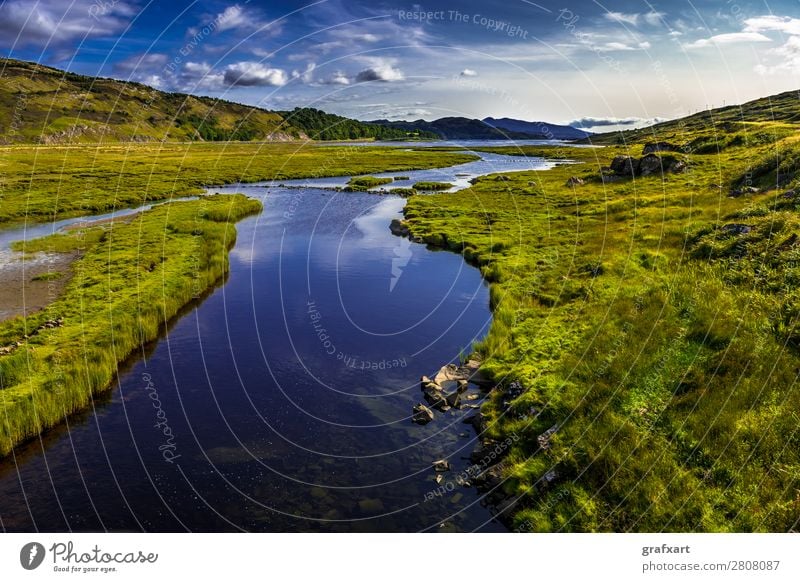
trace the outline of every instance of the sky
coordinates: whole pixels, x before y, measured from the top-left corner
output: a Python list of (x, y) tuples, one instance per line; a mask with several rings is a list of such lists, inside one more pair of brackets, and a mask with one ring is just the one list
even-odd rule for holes
[(359, 119), (434, 119), (447, 116), (504, 117), (575, 125), (596, 131), (642, 125), (800, 88), (800, 4), (795, 0), (600, 1), (582, 0), (479, 0), (414, 2), (375, 0), (321, 0), (308, 3), (279, 0), (243, 0), (237, 3), (211, 0), (0, 0), (0, 54), (86, 74), (142, 82), (163, 90), (207, 95), (277, 110), (308, 106)]

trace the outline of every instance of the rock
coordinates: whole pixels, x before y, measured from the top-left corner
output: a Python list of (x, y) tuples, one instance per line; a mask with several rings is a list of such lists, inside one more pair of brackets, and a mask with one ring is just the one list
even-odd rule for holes
[(567, 180), (565, 186), (570, 187), (581, 186), (585, 184), (584, 180), (578, 177), (574, 176), (572, 176)]
[(450, 406), (444, 394), (441, 390), (431, 389), (430, 388), (425, 390), (424, 394), (425, 400), (433, 407), (445, 413), (445, 406), (448, 410)]
[(646, 176), (663, 172), (662, 158), (654, 154), (649, 154), (640, 159), (639, 170), (641, 176)]
[(396, 218), (391, 221), (390, 226), (390, 230), (394, 235), (404, 237), (408, 236), (410, 234), (410, 230), (407, 224), (403, 221)]
[(721, 230), (726, 233), (736, 235), (748, 234), (752, 231), (752, 227), (743, 224), (731, 223), (732, 224), (727, 224), (721, 227)]
[(432, 381), (440, 386), (447, 382), (453, 382), (462, 379), (466, 379), (464, 373), (459, 371), (459, 367), (451, 363), (441, 368)]
[(686, 163), (682, 160), (675, 159), (674, 161), (670, 163), (667, 169), (668, 172), (676, 174), (685, 172), (688, 167)]
[(448, 461), (443, 459), (433, 461), (432, 465), (435, 472), (440, 473), (451, 471), (451, 467)]
[(667, 142), (652, 142), (644, 145), (643, 152), (644, 155), (658, 152), (677, 151), (681, 151), (680, 147), (674, 144)]
[(467, 380), (458, 380), (457, 383), (457, 390), (460, 395), (468, 390), (468, 386), (469, 384)]
[(434, 419), (434, 413), (428, 407), (421, 403), (417, 403), (412, 409), (412, 421), (418, 424), (426, 424)]
[(447, 405), (452, 408), (459, 409), (461, 402), (461, 392), (452, 392), (454, 393), (446, 394), (445, 398)]
[(422, 376), (420, 380), (420, 388), (423, 392), (424, 390), (429, 389), (441, 390), (441, 387), (426, 376)]
[(480, 396), (479, 394), (470, 394), (466, 396), (466, 399), (470, 401), (475, 400), (476, 400), (481, 397)]
[(730, 192), (729, 197), (736, 198), (745, 195), (759, 194), (759, 189), (751, 186), (745, 187), (739, 189), (735, 189)]
[(445, 479), (443, 475), (440, 473), (439, 473), (435, 475), (435, 480), (437, 484), (441, 484), (444, 480)]
[(615, 175), (625, 177), (634, 177), (638, 172), (639, 160), (630, 156), (617, 156), (612, 161), (610, 166), (611, 170)]
[(539, 446), (542, 450), (546, 450), (550, 448), (550, 445), (552, 437), (557, 431), (557, 425), (553, 425), (552, 427), (537, 437), (537, 442)]

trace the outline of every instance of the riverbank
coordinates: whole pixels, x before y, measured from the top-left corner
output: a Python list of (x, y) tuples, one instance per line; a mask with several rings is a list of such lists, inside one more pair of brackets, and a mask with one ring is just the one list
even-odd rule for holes
[[(796, 527), (797, 501), (794, 492), (800, 472), (800, 444), (793, 412), (800, 404), (794, 380), (797, 366), (794, 301), (782, 284), (797, 275), (793, 254), (800, 227), (792, 191), (740, 187), (749, 166), (767, 168), (774, 144), (754, 144), (745, 137), (713, 155), (680, 151), (647, 156), (644, 142), (630, 146), (568, 151), (577, 162), (541, 172), (512, 173), (481, 178), (470, 189), (451, 194), (409, 198), (404, 221), (394, 225), (395, 232), (459, 253), (478, 266), (491, 287), (492, 326), (486, 339), (475, 346), (484, 371), (496, 385), (483, 409), (485, 438), (500, 443), (515, 435), (492, 479), (508, 524), (517, 531), (783, 531)], [(567, 158), (560, 147), (510, 148), (504, 153)]]
[(261, 211), (261, 202), (240, 195), (203, 197), (199, 200), (164, 204), (144, 212), (127, 222), (104, 225), (96, 225), (24, 243), (20, 250), (26, 253), (43, 252), (79, 256), (71, 266), (72, 275), (61, 296), (37, 313), (0, 323), (0, 345), (5, 349), (0, 361), (0, 455), (6, 455), (13, 447), (61, 421), (64, 417), (86, 406), (94, 394), (106, 389), (116, 373), (118, 365), (133, 352), (158, 336), (160, 330), (182, 307), (218, 281), (228, 270), (228, 251), (237, 239), (234, 223), (243, 217)]
[(137, 207), (146, 203), (202, 194), (207, 186), (330, 176), (351, 176), (382, 171), (401, 172), (414, 169), (438, 168), (475, 160), (478, 156), (457, 152), (414, 151), (384, 146), (324, 146), (306, 143), (249, 144), (245, 143), (131, 144), (71, 146), (24, 146), (0, 147), (0, 165), (4, 178), (0, 208), (0, 224), (21, 220), (51, 221), (60, 218), (96, 214), (127, 207)]

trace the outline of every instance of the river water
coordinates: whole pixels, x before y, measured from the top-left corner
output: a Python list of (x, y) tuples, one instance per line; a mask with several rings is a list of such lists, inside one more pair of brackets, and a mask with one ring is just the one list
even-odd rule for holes
[[(421, 400), (418, 378), (456, 360), (486, 333), (491, 320), (487, 288), (478, 272), (454, 253), (429, 251), (425, 246), (392, 236), (387, 225), (402, 213), (404, 198), (329, 191), (310, 186), (342, 184), (336, 180), (288, 189), (269, 184), (233, 185), (211, 191), (240, 192), (262, 199), (265, 211), (240, 222), (228, 278), (201, 300), (187, 307), (156, 342), (124, 364), (111, 390), (94, 402), (94, 407), (19, 448), (0, 462), (0, 529), (10, 531), (503, 531), (474, 490), (454, 483), (475, 443), (473, 431), (461, 421), (472, 409), (440, 413), (425, 427), (410, 422), (411, 406)], [(413, 179), (462, 182), (483, 173), (549, 167), (546, 161), (485, 155), (481, 161), (445, 169), (401, 173)], [(454, 466), (443, 485), (437, 484), (431, 462), (445, 457)]]

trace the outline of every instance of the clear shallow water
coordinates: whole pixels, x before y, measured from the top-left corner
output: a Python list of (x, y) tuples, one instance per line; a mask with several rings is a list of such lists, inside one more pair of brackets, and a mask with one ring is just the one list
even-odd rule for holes
[[(500, 531), (474, 489), (457, 486), (427, 502), (425, 494), (438, 487), (430, 462), (447, 457), (454, 466), (449, 479), (468, 466), (467, 457), (475, 444), (473, 431), (461, 422), (473, 410), (451, 411), (424, 427), (410, 423), (411, 406), (420, 400), (419, 375), (433, 373), (486, 333), (489, 324), (488, 291), (477, 272), (455, 254), (434, 251), (389, 234), (390, 219), (401, 216), (404, 199), (306, 188), (290, 189), (236, 185), (211, 191), (240, 191), (264, 199), (265, 212), (240, 222), (228, 279), (176, 319), (163, 338), (126, 364), (112, 391), (98, 399), (93, 408), (17, 450), (0, 464), (0, 527), (6, 531), (124, 530), (171, 531)], [(445, 170), (451, 174), (506, 171), (488, 159)], [(403, 172), (417, 181), (440, 171)]]

